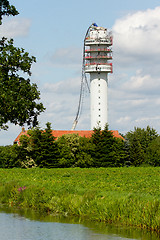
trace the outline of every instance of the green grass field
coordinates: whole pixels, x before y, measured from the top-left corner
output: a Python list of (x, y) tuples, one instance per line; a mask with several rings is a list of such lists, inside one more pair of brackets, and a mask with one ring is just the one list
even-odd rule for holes
[(42, 211), (55, 215), (72, 216), (76, 216), (93, 220), (110, 222), (127, 225), (131, 225), (139, 227), (151, 229), (156, 231), (160, 231), (160, 168), (145, 167), (143, 168), (130, 168), (108, 168), (86, 169), (75, 168), (65, 169), (41, 169), (37, 168), (33, 169), (0, 169), (0, 202), (3, 204), (7, 204), (12, 207), (30, 208), (35, 210)]

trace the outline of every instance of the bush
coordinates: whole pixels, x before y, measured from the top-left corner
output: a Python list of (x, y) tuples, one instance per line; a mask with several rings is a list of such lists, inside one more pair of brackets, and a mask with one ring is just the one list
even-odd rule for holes
[(15, 150), (15, 147), (17, 146), (13, 145), (14, 146), (8, 145), (10, 146), (0, 146), (0, 167), (3, 168), (7, 168), (20, 167), (19, 161), (17, 159), (17, 154)]
[(61, 167), (89, 167), (93, 166), (93, 160), (91, 156), (91, 152), (92, 146), (90, 139), (83, 137), (81, 137), (77, 134), (66, 134), (68, 135), (64, 135), (58, 138), (57, 142), (59, 151), (59, 155), (58, 166)]

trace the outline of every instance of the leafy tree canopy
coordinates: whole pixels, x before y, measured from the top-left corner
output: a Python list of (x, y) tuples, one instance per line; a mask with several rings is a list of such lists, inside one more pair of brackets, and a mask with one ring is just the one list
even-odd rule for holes
[(29, 78), (25, 79), (25, 73), (30, 76), (32, 71), (30, 71), (32, 63), (36, 61), (35, 57), (30, 57), (28, 53), (24, 51), (24, 49), (17, 48), (13, 46), (13, 40), (8, 40), (5, 38), (0, 39), (0, 100), (1, 98), (0, 105), (0, 128), (4, 129), (8, 128), (7, 127), (6, 123), (10, 121), (11, 123), (18, 124), (21, 126), (25, 123), (30, 126), (36, 126), (38, 122), (37, 118), (40, 113), (44, 111), (43, 103), (36, 103), (40, 98), (40, 93), (37, 89), (37, 84), (31, 84)]
[[(4, 36), (0, 41), (0, 129), (7, 129), (7, 123), (10, 122), (14, 124), (19, 124), (21, 127), (25, 122), (29, 126), (36, 126), (38, 123), (37, 118), (39, 114), (45, 110), (45, 109), (42, 103), (36, 103), (40, 98), (40, 93), (37, 89), (37, 84), (31, 84), (28, 76), (31, 76), (31, 67), (32, 63), (37, 62), (34, 56), (29, 57), (29, 53), (25, 52), (23, 48), (18, 48), (13, 45), (13, 39), (8, 40)], [(0, 0), (0, 25), (3, 16), (8, 15), (17, 15), (18, 13), (15, 7), (9, 4), (9, 1), (5, 0)]]
[(27, 136), (23, 137), (23, 135), (21, 136), (20, 141), (21, 145), (20, 146), (23, 150), (24, 155), (25, 157), (25, 152), (24, 150), (27, 150), (27, 157), (29, 160), (29, 162), (31, 158), (35, 163), (37, 166), (42, 167), (52, 168), (53, 167), (57, 167), (57, 162), (58, 154), (57, 143), (55, 142), (55, 138), (52, 134), (51, 125), (51, 123), (46, 123), (46, 127), (43, 131), (38, 127), (35, 128), (31, 130), (28, 130), (28, 138)]
[(59, 167), (92, 167), (93, 165), (93, 161), (91, 156), (92, 148), (92, 144), (89, 138), (82, 137), (77, 134), (65, 134), (67, 135), (63, 135), (57, 139), (57, 142), (59, 150), (59, 162), (58, 160)]
[(157, 138), (158, 136), (156, 130), (148, 126), (146, 128), (136, 128), (135, 126), (134, 131), (132, 131), (128, 132), (125, 137), (126, 137), (127, 142), (128, 146), (129, 156), (131, 162), (134, 166), (138, 166), (145, 162), (147, 157), (147, 149), (151, 142)]
[(151, 142), (148, 147), (146, 152), (147, 152), (146, 156), (147, 156), (146, 158), (146, 160), (147, 158), (146, 163), (152, 166), (160, 166), (160, 136), (159, 136)]
[(80, 136), (77, 134), (65, 134), (67, 135), (63, 135), (57, 139), (58, 148), (60, 149), (59, 164), (62, 167), (73, 167), (75, 163), (77, 160), (77, 155), (79, 151), (79, 142)]
[(3, 16), (7, 16), (11, 15), (14, 16), (19, 14), (16, 8), (14, 7), (16, 6), (10, 5), (10, 4), (8, 0), (0, 0), (0, 25), (2, 24), (2, 20)]
[(123, 165), (124, 159), (124, 152), (123, 147), (124, 149), (124, 145), (123, 141), (118, 140), (114, 137), (112, 132), (108, 130), (108, 125), (107, 123), (104, 130), (101, 130), (101, 128), (95, 128), (91, 139), (94, 145), (94, 150), (92, 153), (92, 157), (94, 161), (94, 166), (103, 167), (110, 167), (119, 166)]
[(135, 138), (139, 141), (144, 152), (145, 152), (146, 149), (152, 140), (156, 139), (158, 136), (158, 135), (155, 129), (154, 129), (149, 126), (147, 126), (146, 129), (144, 128), (135, 127), (134, 130), (135, 131), (131, 131), (126, 134), (126, 138), (128, 141), (130, 145), (135, 139)]

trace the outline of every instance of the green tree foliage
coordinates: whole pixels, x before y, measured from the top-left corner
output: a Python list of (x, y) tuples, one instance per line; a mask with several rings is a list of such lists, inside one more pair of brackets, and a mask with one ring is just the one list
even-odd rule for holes
[(152, 166), (160, 166), (160, 136), (159, 136), (153, 140), (149, 145), (146, 151), (146, 163)]
[(92, 141), (94, 145), (94, 152), (93, 150), (92, 155), (94, 162), (94, 166), (97, 167), (109, 167), (120, 166), (124, 164), (125, 155), (124, 148), (124, 142), (115, 138), (112, 132), (108, 130), (108, 125), (106, 125), (104, 130), (101, 130), (101, 128), (94, 129), (94, 132), (92, 136)]
[(80, 137), (79, 140), (79, 151), (77, 155), (77, 160), (76, 164), (77, 166), (82, 168), (87, 167), (87, 168), (95, 166), (94, 165), (94, 163), (92, 158), (92, 154), (94, 147), (93, 149), (93, 145), (90, 138), (82, 137)]
[(17, 155), (15, 150), (15, 146), (13, 145), (14, 146), (8, 145), (10, 146), (0, 146), (0, 168), (8, 168), (19, 167), (19, 162), (17, 160)]
[(3, 16), (7, 16), (11, 15), (14, 16), (19, 14), (15, 7), (16, 6), (10, 5), (10, 4), (8, 0), (0, 0), (0, 25), (2, 24), (2, 20)]
[(0, 167), (6, 168), (19, 167), (27, 168), (32, 167), (43, 167), (50, 168), (61, 167), (65, 168), (74, 167), (82, 167), (80, 168), (89, 167), (119, 167), (128, 165), (139, 166), (143, 164), (148, 164), (154, 166), (160, 166), (160, 138), (154, 129), (147, 128), (145, 129), (135, 129), (135, 132), (129, 132), (127, 141), (114, 137), (111, 131), (108, 130), (108, 124), (103, 131), (99, 128), (95, 129), (91, 138), (80, 137), (78, 134), (69, 134), (61, 136), (56, 140), (54, 136), (52, 135), (51, 124), (47, 122), (45, 130), (43, 130), (37, 127), (27, 131), (28, 135), (22, 135), (20, 139), (20, 146), (16, 145), (3, 147), (0, 148)]
[(125, 137), (127, 141), (128, 146), (129, 158), (131, 165), (138, 166), (145, 162), (147, 158), (147, 149), (150, 143), (158, 137), (158, 135), (155, 129), (151, 128), (148, 125), (146, 129), (144, 127), (143, 129), (139, 128), (135, 128), (134, 131), (131, 131), (127, 133)]
[(59, 159), (59, 167), (91, 167), (93, 163), (93, 161), (91, 155), (91, 151), (92, 145), (89, 139), (82, 137), (77, 134), (67, 134), (58, 138), (57, 142), (60, 154)]
[(17, 145), (15, 144), (16, 159), (19, 167), (24, 168), (30, 168), (35, 167), (37, 166), (35, 162), (32, 158), (31, 154), (31, 150), (30, 137), (26, 135), (22, 135), (20, 138), (20, 145)]
[(130, 164), (134, 166), (140, 166), (143, 162), (144, 164), (145, 158), (145, 156), (144, 151), (140, 143), (139, 139), (135, 136), (132, 138), (132, 142), (130, 142), (129, 149), (129, 156)]
[(13, 46), (13, 40), (8, 40), (4, 37), (0, 42), (0, 101), (0, 128), (5, 128), (7, 127), (6, 123), (10, 121), (11, 123), (18, 124), (21, 126), (26, 122), (29, 126), (31, 125), (36, 126), (38, 123), (37, 118), (40, 113), (44, 111), (43, 103), (36, 103), (40, 98), (40, 93), (37, 89), (37, 84), (30, 84), (30, 79), (26, 79), (19, 75), (20, 71), (29, 75), (31, 75), (30, 69), (33, 62), (35, 62), (35, 57), (29, 57), (29, 54), (22, 49)]
[(52, 135), (51, 124), (47, 122), (46, 127), (43, 131), (38, 127), (28, 131), (28, 136), (23, 137), (25, 136), (22, 135), (20, 139), (20, 146), (18, 146), (19, 150), (19, 158), (24, 166), (32, 166), (45, 167), (50, 168), (57, 167), (57, 163), (58, 153), (57, 144), (55, 141), (55, 137)]
[[(45, 109), (42, 103), (36, 103), (40, 98), (40, 93), (37, 89), (37, 84), (31, 84), (28, 76), (31, 76), (31, 69), (32, 63), (36, 62), (35, 57), (31, 56), (21, 48), (14, 47), (13, 43), (13, 39), (8, 40), (4, 36), (0, 41), (0, 129), (7, 129), (7, 123), (10, 122), (14, 124), (19, 124), (21, 127), (25, 122), (29, 126), (36, 126), (38, 123), (37, 118), (39, 114), (45, 110)], [(9, 5), (9, 1), (1, 1), (0, 6), (0, 12), (1, 20), (3, 15), (16, 15), (16, 11), (15, 7)]]
[(117, 138), (115, 138), (115, 143), (113, 144), (112, 157), (114, 164), (115, 167), (121, 167), (125, 165), (127, 165), (128, 155), (127, 151), (126, 150), (126, 145), (124, 140)]
[(58, 148), (60, 153), (59, 158), (59, 167), (73, 167), (75, 164), (77, 160), (77, 154), (79, 150), (79, 138), (80, 138), (78, 134), (65, 134), (67, 135), (63, 135), (57, 139)]

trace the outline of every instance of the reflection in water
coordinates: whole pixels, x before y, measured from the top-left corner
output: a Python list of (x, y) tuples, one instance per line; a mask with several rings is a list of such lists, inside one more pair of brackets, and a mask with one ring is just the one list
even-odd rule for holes
[(0, 239), (5, 240), (67, 240), (124, 240), (128, 239), (132, 240), (136, 239), (143, 240), (155, 240), (160, 239), (155, 234), (145, 231), (135, 229), (131, 228), (118, 227), (111, 225), (107, 225), (103, 223), (82, 222), (78, 219), (68, 219), (63, 218), (59, 219), (52, 216), (43, 216), (42, 214), (38, 214), (32, 211), (20, 211), (8, 209), (2, 209), (0, 215), (0, 234), (4, 237)]

